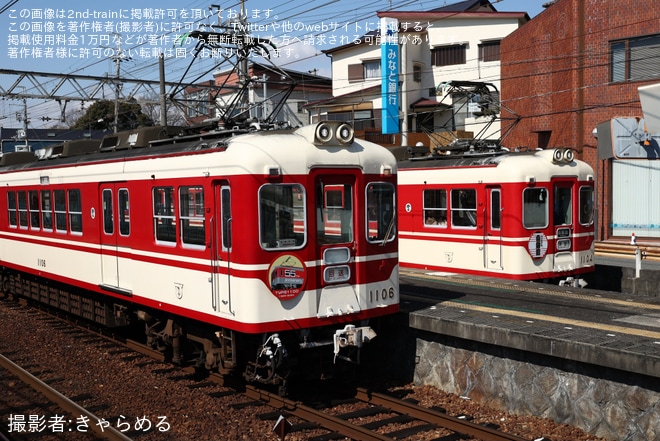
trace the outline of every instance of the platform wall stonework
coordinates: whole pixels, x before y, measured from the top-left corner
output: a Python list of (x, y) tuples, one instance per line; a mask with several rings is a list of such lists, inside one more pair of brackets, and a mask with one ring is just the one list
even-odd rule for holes
[(500, 409), (515, 414), (539, 416), (580, 428), (591, 434), (611, 440), (622, 441), (652, 441), (660, 439), (660, 387), (655, 379), (605, 368), (507, 348), (499, 347), (418, 331), (416, 341), (417, 363), (414, 370), (414, 383), (431, 385), (466, 398), (486, 402)]

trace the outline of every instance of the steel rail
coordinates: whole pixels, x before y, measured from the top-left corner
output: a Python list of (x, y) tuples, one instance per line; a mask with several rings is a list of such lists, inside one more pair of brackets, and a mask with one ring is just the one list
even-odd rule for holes
[(505, 433), (492, 428), (454, 417), (438, 411), (420, 406), (407, 401), (394, 398), (383, 394), (371, 392), (363, 388), (358, 388), (355, 398), (371, 404), (385, 407), (399, 413), (404, 414), (416, 419), (430, 423), (463, 435), (468, 435), (476, 439), (484, 441), (530, 441), (512, 434)]
[(305, 420), (319, 423), (325, 429), (337, 432), (346, 437), (353, 439), (364, 441), (390, 441), (394, 439), (389, 437), (350, 423), (337, 417), (331, 416), (295, 401), (287, 399), (276, 394), (261, 390), (253, 386), (246, 386), (245, 395), (253, 399), (261, 401), (266, 403), (270, 406), (279, 409), (283, 409), (290, 414)]
[[(69, 413), (86, 417), (90, 421), (101, 421), (98, 417), (60, 393), (7, 358), (0, 354), (0, 366), (19, 378), (23, 382)], [(110, 426), (102, 428), (96, 424), (90, 424), (89, 429), (101, 438), (111, 441), (132, 441), (132, 439)]]

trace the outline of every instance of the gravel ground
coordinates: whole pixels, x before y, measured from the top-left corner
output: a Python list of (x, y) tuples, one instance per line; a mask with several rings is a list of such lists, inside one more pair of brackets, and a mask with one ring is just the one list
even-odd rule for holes
[[(87, 338), (87, 343), (76, 343), (76, 335), (43, 316), (0, 304), (0, 352), (12, 359), (19, 359), (21, 364), (36, 364), (65, 379), (54, 385), (59, 391), (70, 397), (82, 397), (78, 402), (119, 430), (131, 428), (126, 434), (137, 440), (151, 441), (279, 440), (278, 436), (272, 432), (274, 421), (261, 420), (254, 415), (267, 412), (266, 408), (242, 407), (235, 404), (247, 402), (246, 398), (220, 386), (209, 386), (205, 389), (187, 387), (195, 382), (185, 378), (172, 367), (120, 349), (116, 346)], [(568, 441), (601, 440), (574, 428), (536, 417), (510, 415), (491, 408), (487, 404), (466, 400), (431, 387), (407, 384), (389, 388), (401, 398), (415, 398), (422, 406), (442, 407), (451, 415), (470, 415), (475, 423), (493, 423), (503, 430), (530, 440), (544, 437), (553, 441)], [(0, 388), (9, 391), (13, 387), (0, 371)], [(290, 441), (303, 440), (309, 436), (293, 432), (285, 438)], [(413, 438), (417, 440), (438, 439), (432, 433)], [(3, 413), (1, 423), (6, 429), (10, 416)], [(138, 419), (144, 423), (136, 429)], [(67, 439), (64, 433), (61, 439)]]

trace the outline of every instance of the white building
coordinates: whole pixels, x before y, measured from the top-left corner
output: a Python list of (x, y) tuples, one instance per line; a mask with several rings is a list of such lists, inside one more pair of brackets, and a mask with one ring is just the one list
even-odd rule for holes
[(419, 141), (428, 146), (441, 139), (448, 140), (472, 136), (481, 139), (500, 138), (499, 109), (500, 62), (500, 40), (530, 20), (526, 12), (497, 12), (488, 0), (469, 0), (427, 11), (387, 11), (377, 13), (380, 18), (396, 19), (398, 23), (399, 51), (399, 119), (401, 135), (381, 135), (381, 60), (380, 31), (373, 31), (363, 36), (360, 41), (324, 51), (332, 60), (333, 98), (308, 105), (313, 119), (335, 119), (353, 121), (357, 130), (363, 130), (366, 138), (383, 144), (412, 145)]

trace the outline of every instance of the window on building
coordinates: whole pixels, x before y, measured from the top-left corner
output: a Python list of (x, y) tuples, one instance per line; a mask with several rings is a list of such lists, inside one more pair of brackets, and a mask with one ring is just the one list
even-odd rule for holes
[(467, 45), (461, 44), (452, 45), (436, 47), (431, 50), (432, 60), (432, 66), (444, 66), (462, 64), (466, 64), (466, 59)]
[(500, 40), (494, 41), (482, 42), (479, 46), (479, 61), (485, 62), (500, 61)]
[(422, 80), (422, 66), (418, 64), (414, 64), (416, 65), (413, 65), (413, 81), (417, 82), (421, 82)]
[(359, 64), (354, 64), (348, 65), (348, 78), (349, 82), (353, 82), (362, 81), (366, 79), (381, 79), (381, 60), (369, 60), (363, 62)]
[(660, 34), (615, 41), (610, 43), (610, 76), (612, 82), (639, 81), (660, 78)]

